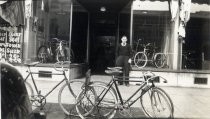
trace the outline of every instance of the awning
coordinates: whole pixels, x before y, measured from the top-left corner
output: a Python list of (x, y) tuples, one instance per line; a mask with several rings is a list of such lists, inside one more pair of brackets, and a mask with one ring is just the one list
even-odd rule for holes
[(9, 23), (10, 23), (11, 26), (15, 26), (24, 25), (24, 2), (22, 1), (11, 1), (13, 2), (8, 2), (4, 4), (3, 3), (0, 7), (0, 17)]
[[(192, 3), (205, 4), (210, 4), (210, 0), (191, 0), (192, 2)], [(170, 0), (149, 0), (152, 1), (172, 1)], [(140, 1), (144, 1), (146, 0), (142, 0)], [(179, 0), (177, 0), (177, 1), (178, 1)]]

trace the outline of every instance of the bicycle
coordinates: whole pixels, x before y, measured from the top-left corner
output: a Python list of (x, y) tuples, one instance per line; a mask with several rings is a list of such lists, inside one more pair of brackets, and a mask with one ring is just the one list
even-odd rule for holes
[(153, 44), (149, 43), (145, 44), (147, 45), (143, 45), (143, 51), (137, 52), (134, 57), (134, 62), (135, 66), (139, 67), (137, 68), (142, 68), (146, 66), (148, 63), (148, 61), (150, 61), (154, 64), (156, 68), (161, 68), (165, 66), (166, 61), (166, 57), (164, 53), (160, 53), (158, 52), (157, 54), (156, 50), (157, 48), (151, 45)]
[[(69, 70), (65, 68), (64, 65), (68, 65), (71, 63), (66, 61), (67, 62), (58, 62), (54, 64), (54, 69), (59, 72), (57, 73), (39, 72), (35, 72), (31, 71), (31, 66), (35, 66), (40, 63), (39, 62), (35, 62), (28, 64), (24, 64), (27, 66), (28, 70), (27, 69), (28, 74), (24, 80), (29, 96), (30, 101), (33, 108), (38, 108), (43, 109), (46, 103), (46, 99), (48, 96), (50, 94), (60, 85), (64, 82), (64, 85), (62, 86), (61, 87), (58, 94), (58, 101), (59, 105), (62, 110), (66, 115), (70, 115), (77, 116), (77, 114), (75, 110), (76, 98), (79, 93), (84, 81), (74, 80), (70, 80), (67, 78), (66, 71)], [(53, 86), (44, 96), (38, 88), (36, 81), (33, 76), (35, 74), (56, 75), (62, 75), (64, 76), (63, 80), (59, 81), (55, 86)], [(32, 85), (28, 82), (29, 77), (31, 77)], [(34, 90), (32, 89), (35, 89), (35, 93)], [(32, 87), (33, 84), (33, 88)]]
[[(129, 97), (125, 100), (124, 101), (122, 97), (119, 89), (117, 83), (120, 79), (118, 78), (122, 78), (124, 77), (115, 76), (123, 72), (117, 68), (111, 68), (105, 71), (108, 75), (112, 75), (112, 79), (106, 86), (98, 84), (93, 84), (90, 80), (85, 82), (89, 82), (90, 83), (85, 83), (86, 85), (86, 90), (82, 90), (78, 96), (77, 98), (77, 102), (76, 106), (77, 112), (82, 119), (83, 119), (89, 116), (96, 116), (99, 118), (104, 118), (102, 117), (109, 118), (107, 119), (113, 118), (116, 113), (117, 109), (121, 115), (125, 115), (126, 114), (130, 115), (131, 111), (129, 110), (132, 105), (139, 100), (141, 104), (143, 112), (144, 112), (146, 116), (153, 118), (173, 118), (174, 108), (173, 103), (171, 99), (167, 93), (162, 89), (158, 87), (155, 86), (155, 80), (160, 79), (158, 80), (162, 79), (164, 83), (167, 83), (167, 80), (162, 77), (158, 76), (151, 72), (147, 72), (143, 73), (142, 80), (131, 80), (128, 82), (140, 82), (141, 84), (137, 90)], [(127, 77), (127, 78), (131, 78), (132, 77)], [(136, 95), (141, 94), (138, 96)]]
[(73, 62), (74, 58), (74, 53), (72, 49), (70, 50), (69, 51), (68, 43), (67, 41), (58, 39), (59, 38), (52, 38), (52, 40), (47, 42), (47, 44), (45, 45), (40, 46), (40, 48), (38, 50), (37, 55), (38, 61), (42, 62), (43, 63), (52, 62), (50, 61), (56, 60), (57, 62), (62, 61), (69, 61), (69, 57), (71, 62)]

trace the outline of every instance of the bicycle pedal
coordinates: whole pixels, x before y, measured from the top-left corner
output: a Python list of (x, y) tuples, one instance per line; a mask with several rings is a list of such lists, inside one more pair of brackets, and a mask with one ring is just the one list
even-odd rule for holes
[(46, 117), (46, 112), (42, 111), (38, 112), (35, 112), (34, 114), (34, 118), (37, 119), (46, 119), (47, 115)]

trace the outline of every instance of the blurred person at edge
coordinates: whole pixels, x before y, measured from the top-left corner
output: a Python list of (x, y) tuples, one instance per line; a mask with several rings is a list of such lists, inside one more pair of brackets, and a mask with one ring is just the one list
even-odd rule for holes
[(0, 72), (1, 79), (0, 77), (1, 89), (1, 118), (4, 119), (28, 119), (32, 117), (31, 112), (32, 110), (31, 105), (29, 100), (27, 91), (25, 86), (24, 81), (22, 76), (16, 68), (10, 64), (5, 62), (0, 62), (0, 66), (1, 74)]
[[(122, 77), (122, 75), (126, 77), (128, 77), (124, 79), (124, 78), (120, 78), (121, 81), (118, 81), (119, 86), (120, 85), (123, 85), (123, 82), (124, 82), (126, 86), (129, 86), (129, 80), (128, 76), (129, 77), (130, 66), (132, 54), (132, 50), (130, 44), (127, 43), (127, 39), (128, 40), (126, 36), (122, 36), (121, 41), (122, 42), (118, 45), (117, 49), (117, 53), (116, 66), (118, 67), (122, 67), (123, 69), (123, 74), (121, 74)], [(126, 80), (124, 81), (122, 80)]]

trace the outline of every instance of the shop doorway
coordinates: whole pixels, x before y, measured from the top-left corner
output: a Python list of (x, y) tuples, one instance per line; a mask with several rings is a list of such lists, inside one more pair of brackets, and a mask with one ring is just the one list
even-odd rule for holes
[(184, 40), (183, 45), (183, 49), (182, 53), (184, 54), (182, 60), (182, 68), (185, 69), (208, 69), (209, 63), (205, 64), (206, 61), (207, 63), (210, 59), (210, 54), (209, 50), (210, 42), (210, 37), (209, 33), (210, 29), (210, 22), (209, 18), (191, 18), (187, 25), (186, 32), (186, 37)]
[[(89, 37), (88, 36), (89, 42), (89, 66), (92, 70), (93, 73), (103, 73), (107, 66), (114, 66), (115, 59), (115, 55), (116, 43), (119, 35), (118, 18), (119, 14), (122, 10), (124, 8), (132, 1), (128, 0), (100, 0), (77, 0), (77, 2), (87, 10), (89, 15), (89, 33), (88, 31)], [(130, 11), (130, 9), (127, 10)]]
[(106, 67), (110, 66), (114, 66), (115, 62), (115, 54), (117, 34), (117, 15), (115, 14), (110, 14), (97, 14), (91, 15), (90, 22), (90, 66), (92, 70), (93, 73), (99, 74), (103, 74)]

